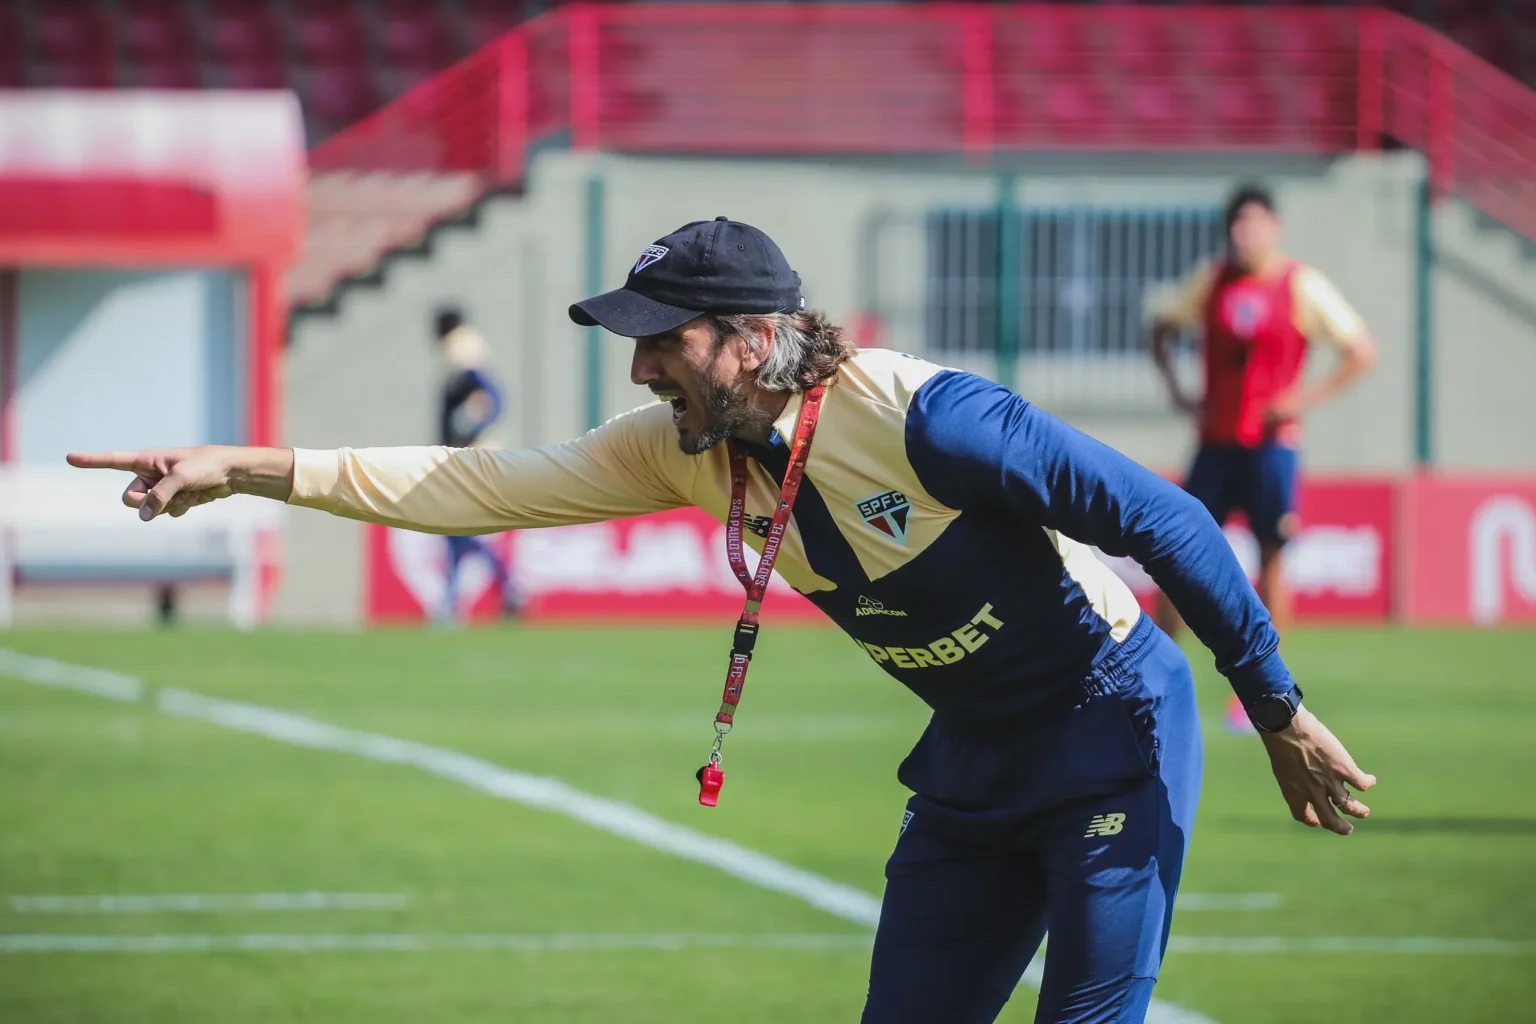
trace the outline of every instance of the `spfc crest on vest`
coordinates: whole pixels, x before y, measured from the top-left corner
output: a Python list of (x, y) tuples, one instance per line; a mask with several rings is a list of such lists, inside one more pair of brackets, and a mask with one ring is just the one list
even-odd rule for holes
[(1263, 297), (1245, 292), (1233, 297), (1229, 305), (1229, 318), (1232, 331), (1239, 338), (1246, 340), (1254, 338), (1263, 322), (1267, 320), (1269, 312), (1268, 304)]
[(911, 506), (906, 496), (895, 490), (888, 490), (871, 496), (856, 503), (857, 511), (866, 524), (904, 546), (907, 542), (907, 533)]

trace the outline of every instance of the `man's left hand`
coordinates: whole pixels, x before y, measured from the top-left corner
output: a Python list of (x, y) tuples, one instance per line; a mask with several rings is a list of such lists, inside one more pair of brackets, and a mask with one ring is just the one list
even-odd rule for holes
[(1354, 827), (1339, 814), (1366, 818), (1371, 810), (1351, 793), (1349, 787), (1361, 791), (1371, 789), (1377, 781), (1375, 776), (1363, 772), (1337, 738), (1309, 711), (1300, 707), (1288, 728), (1278, 732), (1261, 734), (1269, 755), (1273, 772), (1294, 818), (1310, 827), (1323, 827), (1342, 836), (1350, 834)]

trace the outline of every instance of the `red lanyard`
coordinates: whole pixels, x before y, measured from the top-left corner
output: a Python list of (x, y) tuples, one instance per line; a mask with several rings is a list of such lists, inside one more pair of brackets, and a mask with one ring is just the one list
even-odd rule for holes
[(748, 461), (734, 441), (728, 442), (732, 489), (726, 528), (727, 555), (732, 569), (746, 591), (745, 607), (736, 625), (722, 702), (715, 719), (716, 736), (706, 765), (696, 774), (701, 786), (699, 803), (715, 807), (724, 781), (720, 749), (726, 735), (731, 731), (758, 633), (761, 607), (803, 477), (824, 396), (825, 385), (817, 385), (804, 395), (791, 448), (790, 460), (781, 485), (778, 503), (765, 540), (755, 576), (747, 568), (743, 550), (743, 534), (748, 473)]

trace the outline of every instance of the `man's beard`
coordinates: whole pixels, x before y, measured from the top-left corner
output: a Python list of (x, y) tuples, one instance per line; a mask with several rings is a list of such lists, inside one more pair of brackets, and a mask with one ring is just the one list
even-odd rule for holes
[(679, 445), (685, 453), (694, 455), (703, 453), (736, 434), (752, 427), (756, 419), (753, 408), (743, 394), (706, 376), (701, 376), (700, 380), (705, 416), (705, 424), (692, 439), (679, 437)]

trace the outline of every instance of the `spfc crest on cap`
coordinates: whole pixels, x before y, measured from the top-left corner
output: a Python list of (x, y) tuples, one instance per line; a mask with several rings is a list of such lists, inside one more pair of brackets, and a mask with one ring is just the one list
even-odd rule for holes
[(641, 255), (635, 264), (632, 272), (637, 273), (656, 262), (669, 252), (669, 247), (658, 245), (650, 245), (644, 249)]
[(907, 530), (911, 506), (906, 496), (896, 490), (887, 490), (857, 502), (856, 508), (865, 523), (899, 543), (905, 545), (907, 541)]

